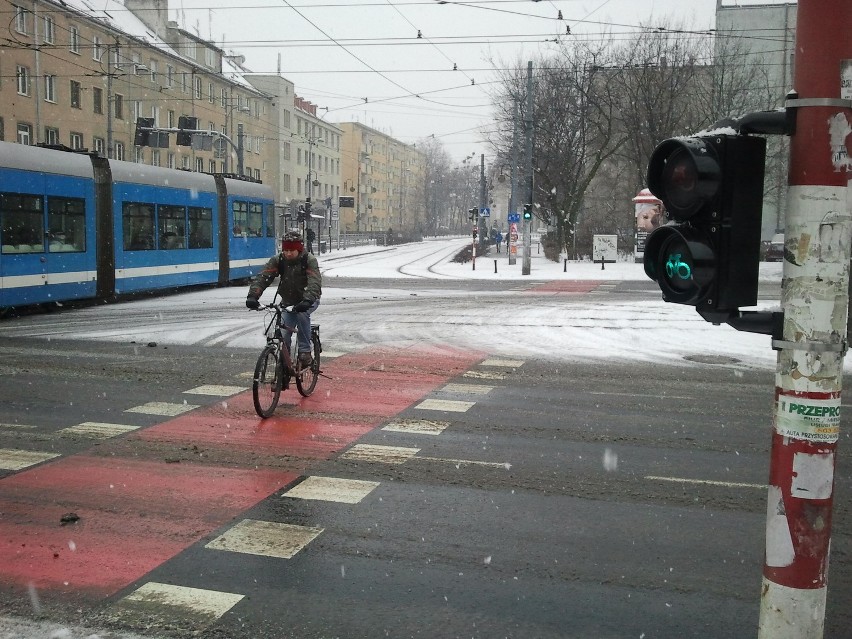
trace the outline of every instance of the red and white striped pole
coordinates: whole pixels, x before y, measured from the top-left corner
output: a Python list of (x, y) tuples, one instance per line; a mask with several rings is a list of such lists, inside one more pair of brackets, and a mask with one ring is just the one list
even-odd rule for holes
[(758, 639), (818, 639), (823, 638), (833, 503), (835, 458), (839, 433), (843, 360), (845, 348), (849, 269), (852, 238), (852, 203), (847, 196), (852, 169), (849, 152), (852, 145), (852, 3), (847, 0), (799, 0), (795, 52), (795, 96), (786, 106), (797, 109), (797, 127), (791, 143), (782, 294), (784, 317), (783, 339), (772, 342), (779, 351), (777, 362), (774, 423), (770, 468), (765, 552)]

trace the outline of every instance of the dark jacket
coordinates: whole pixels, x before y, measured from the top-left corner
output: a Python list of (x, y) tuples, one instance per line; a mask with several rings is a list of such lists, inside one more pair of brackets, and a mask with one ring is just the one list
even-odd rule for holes
[(258, 274), (251, 280), (248, 296), (258, 298), (280, 273), (280, 279), (277, 291), (284, 304), (289, 306), (302, 300), (315, 301), (321, 297), (322, 287), (322, 280), (316, 256), (303, 252), (294, 260), (288, 261), (284, 259), (283, 254), (278, 254), (272, 257)]

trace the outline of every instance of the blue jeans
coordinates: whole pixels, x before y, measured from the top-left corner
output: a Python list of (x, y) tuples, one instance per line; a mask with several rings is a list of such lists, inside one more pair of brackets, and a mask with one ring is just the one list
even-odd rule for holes
[(311, 353), (312, 347), (310, 336), (311, 334), (311, 323), (310, 316), (319, 305), (319, 300), (316, 300), (308, 310), (304, 312), (294, 313), (290, 311), (285, 311), (282, 315), (282, 322), (284, 330), (284, 341), (291, 353), (292, 334), (295, 327), (298, 327), (297, 341), (299, 353)]

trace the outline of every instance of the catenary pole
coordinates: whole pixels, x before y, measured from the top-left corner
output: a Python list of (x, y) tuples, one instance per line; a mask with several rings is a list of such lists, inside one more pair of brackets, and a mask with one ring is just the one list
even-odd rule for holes
[[(534, 104), (532, 70), (534, 64), (529, 60), (527, 79), (527, 107), (525, 116), (526, 154), (525, 163), (527, 183), (527, 197), (526, 202), (533, 205), (534, 191), (533, 150), (533, 131), (534, 123), (533, 116)], [(531, 269), (531, 220), (523, 220), (523, 233), (524, 253), (522, 265), (522, 275), (530, 275)]]
[(839, 435), (842, 376), (846, 330), (852, 210), (849, 193), (850, 161), (845, 141), (852, 128), (852, 4), (847, 0), (799, 0), (796, 33), (794, 93), (786, 107), (796, 109), (796, 131), (791, 137), (782, 290), (783, 338), (772, 342), (778, 352), (766, 528), (766, 548), (761, 595), (759, 639), (821, 639), (824, 627), (837, 443)]

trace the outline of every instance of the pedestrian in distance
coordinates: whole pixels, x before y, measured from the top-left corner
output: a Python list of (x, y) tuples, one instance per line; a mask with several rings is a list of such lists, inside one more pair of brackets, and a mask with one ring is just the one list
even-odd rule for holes
[(292, 311), (287, 311), (282, 314), (282, 321), (286, 334), (286, 344), (290, 342), (293, 329), (298, 325), (298, 358), (303, 368), (310, 366), (312, 361), (311, 350), (311, 323), (310, 316), (319, 304), (322, 291), (322, 280), (317, 258), (306, 251), (301, 234), (297, 231), (288, 231), (282, 238), (282, 250), (268, 261), (264, 267), (251, 281), (246, 301), (247, 308), (257, 310), (260, 305), (259, 298), (276, 277), (280, 277), (277, 292), (285, 306), (292, 306)]
[(503, 239), (502, 233), (498, 230), (495, 237), (495, 242), (496, 250), (498, 254), (500, 253), (500, 249)]

